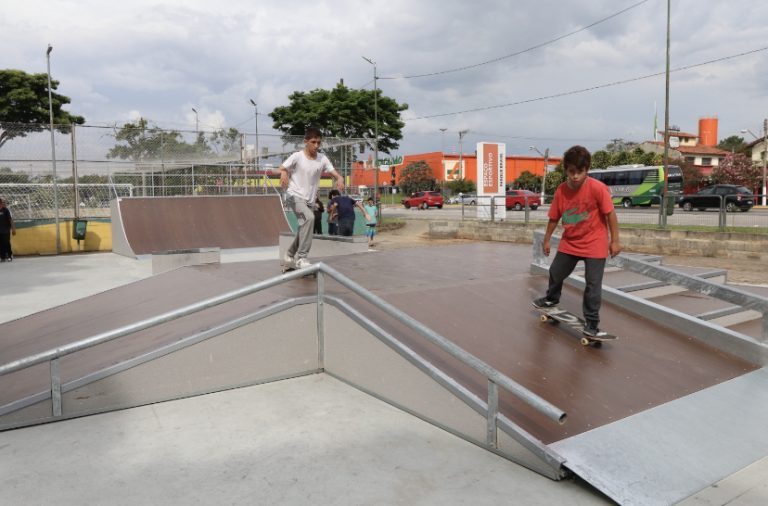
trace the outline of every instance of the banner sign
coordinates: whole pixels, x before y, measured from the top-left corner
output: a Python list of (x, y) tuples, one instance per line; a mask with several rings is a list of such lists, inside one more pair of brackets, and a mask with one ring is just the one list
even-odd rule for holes
[(505, 196), (506, 161), (506, 145), (502, 143), (491, 143), (479, 142), (477, 146), (477, 189), (478, 198), (477, 215), (478, 219), (491, 219), (491, 202), (493, 202), (493, 219), (504, 219), (506, 215)]

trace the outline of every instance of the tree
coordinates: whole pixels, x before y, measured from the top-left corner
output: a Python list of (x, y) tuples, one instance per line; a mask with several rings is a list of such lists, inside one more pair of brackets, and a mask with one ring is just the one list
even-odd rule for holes
[(423, 160), (410, 163), (400, 172), (399, 185), (403, 193), (407, 195), (417, 191), (428, 190), (433, 190), (438, 186), (431, 167)]
[(690, 162), (678, 159), (676, 160), (671, 160), (669, 164), (680, 166), (683, 177), (683, 193), (692, 193), (696, 191), (706, 184), (706, 178), (702, 175), (701, 170)]
[(238, 153), (240, 149), (240, 132), (235, 128), (230, 127), (226, 130), (222, 129), (217, 130), (212, 133), (209, 141), (210, 147), (215, 153), (220, 154)]
[(460, 179), (452, 180), (448, 182), (446, 186), (451, 190), (452, 194), (465, 193), (472, 193), (476, 191), (476, 186), (474, 181), (462, 178)]
[(183, 141), (181, 134), (174, 130), (163, 130), (156, 126), (149, 126), (148, 121), (141, 117), (137, 123), (126, 123), (115, 134), (115, 139), (118, 144), (111, 148), (107, 154), (107, 158), (129, 159), (135, 161), (160, 160), (171, 160), (188, 159), (210, 153), (211, 149), (205, 141), (199, 134), (194, 144), (190, 144)]
[[(46, 129), (50, 124), (50, 119), (48, 93), (48, 74), (29, 74), (20, 70), (0, 70), (0, 149), (7, 141), (17, 137), (23, 137), (32, 132), (38, 132)], [(81, 116), (73, 115), (61, 108), (71, 102), (70, 98), (52, 91), (58, 88), (59, 81), (51, 80), (51, 93), (54, 125), (61, 125), (60, 132), (71, 124), (83, 124), (86, 120)]]
[(744, 141), (743, 137), (733, 135), (721, 140), (717, 147), (720, 149), (736, 154), (746, 154), (748, 149), (747, 145)]
[(541, 192), (541, 187), (542, 177), (534, 174), (526, 170), (522, 172), (518, 178), (514, 182), (516, 188), (520, 189), (524, 189), (536, 192)]
[(762, 169), (753, 164), (752, 161), (742, 154), (730, 154), (723, 159), (718, 166), (714, 168), (711, 175), (712, 184), (733, 184), (745, 186), (759, 195), (760, 191), (754, 191), (762, 186)]
[[(374, 91), (351, 89), (340, 83), (332, 90), (315, 89), (309, 92), (296, 91), (289, 96), (290, 105), (275, 108), (269, 115), (273, 121), (273, 127), (287, 135), (303, 136), (307, 127), (313, 126), (321, 130), (324, 136), (331, 137), (375, 139), (376, 127), (375, 116), (378, 115), (378, 150), (388, 154), (399, 147), (398, 141), (402, 138), (402, 130), (404, 123), (400, 118), (400, 113), (408, 109), (408, 104), (400, 104), (382, 94), (380, 89), (376, 98)], [(377, 113), (374, 109), (377, 97)]]

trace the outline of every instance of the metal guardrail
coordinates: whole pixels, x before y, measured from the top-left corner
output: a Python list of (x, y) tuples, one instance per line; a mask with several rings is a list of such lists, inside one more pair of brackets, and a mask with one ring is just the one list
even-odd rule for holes
[[(313, 273), (317, 273), (317, 322), (319, 367), (324, 369), (324, 332), (325, 274), (376, 307), (403, 323), (458, 360), (484, 376), (488, 383), (488, 396), (486, 414), (489, 431), (487, 444), (495, 448), (495, 430), (491, 433), (497, 426), (507, 427), (515, 425), (498, 413), (498, 386), (502, 387), (556, 423), (565, 423), (566, 413), (447, 339), (367, 290), (347, 277), (323, 263), (317, 263), (306, 269), (291, 272), (278, 276), (150, 318), (84, 339), (4, 364), (0, 366), (0, 376), (48, 362), (50, 366), (50, 387), (54, 417), (62, 417), (61, 394), (61, 379), (59, 371), (59, 362), (62, 357), (136, 332), (192, 314)], [(444, 384), (451, 391), (466, 402), (466, 397), (463, 392)], [(400, 343), (406, 354), (412, 357), (417, 355)], [(420, 357), (424, 364), (429, 363)]]

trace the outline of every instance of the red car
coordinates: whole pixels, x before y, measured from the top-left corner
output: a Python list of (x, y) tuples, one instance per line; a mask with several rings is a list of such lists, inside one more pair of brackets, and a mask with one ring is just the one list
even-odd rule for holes
[(424, 209), (428, 209), (430, 207), (436, 207), (440, 209), (444, 206), (444, 200), (442, 194), (436, 191), (421, 191), (413, 193), (410, 197), (402, 199), (401, 203), (403, 204), (406, 209), (413, 207)]
[(510, 190), (506, 192), (506, 209), (509, 210), (513, 209), (518, 210), (522, 210), (527, 204), (531, 210), (536, 210), (541, 204), (540, 196), (537, 194), (528, 190)]

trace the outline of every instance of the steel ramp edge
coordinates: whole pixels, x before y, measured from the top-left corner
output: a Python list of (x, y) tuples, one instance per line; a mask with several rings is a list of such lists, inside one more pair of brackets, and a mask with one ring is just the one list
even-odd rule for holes
[[(279, 314), (296, 307), (316, 303), (317, 299), (314, 295), (287, 299), (265, 307), (260, 310), (160, 347), (62, 384), (60, 393), (65, 394), (166, 356), (271, 316)], [(51, 399), (51, 390), (45, 390), (16, 400), (0, 406), (0, 431), (21, 428), (27, 426), (135, 407), (143, 404), (142, 402), (105, 406), (85, 411), (80, 411), (72, 415), (38, 417), (31, 419), (2, 422), (3, 417)], [(223, 388), (200, 389), (186, 393), (153, 400), (152, 402), (162, 402), (211, 393), (222, 390), (260, 384), (320, 372), (317, 368), (304, 371), (295, 371), (257, 380), (228, 385)]]
[(760, 369), (601, 427), (549, 445), (566, 459), (565, 467), (622, 505), (667, 505), (676, 503), (768, 456), (768, 432), (764, 429), (768, 421), (768, 370)]
[[(497, 413), (494, 427), (487, 430), (495, 432), (493, 444), (451, 427), (451, 420), (433, 418), (392, 399), (372, 391), (342, 375), (335, 374), (319, 364), (319, 368), (289, 371), (282, 374), (185, 391), (175, 391), (150, 399), (134, 399), (129, 402), (102, 404), (56, 416), (38, 416), (25, 419), (13, 419), (0, 423), (0, 431), (91, 415), (157, 402), (162, 402), (211, 393), (223, 390), (266, 383), (314, 373), (324, 372), (356, 388), (450, 433), (553, 480), (559, 480), (571, 475), (563, 465), (564, 459), (506, 416)], [(83, 388), (170, 355), (226, 333), (299, 306), (316, 305), (317, 296), (307, 296), (288, 299), (255, 312), (146, 352), (137, 356), (62, 384), (62, 395), (71, 394)], [(351, 322), (368, 331), (393, 350), (415, 369), (425, 373), (428, 378), (482, 417), (487, 417), (488, 404), (414, 352), (342, 300), (328, 295), (323, 300), (347, 316)], [(51, 391), (43, 391), (12, 402), (0, 407), (0, 418), (50, 400)]]
[[(326, 368), (325, 373), (361, 391), (463, 439), (553, 480), (558, 480), (568, 477), (571, 473), (563, 466), (564, 460), (562, 456), (504, 415), (498, 413), (495, 429), (512, 440), (493, 445), (450, 427), (448, 421), (443, 421), (420, 412), (418, 408), (412, 408), (392, 397), (380, 393), (340, 374)], [(330, 305), (335, 307), (409, 363), (481, 416), (487, 416), (488, 404), (465, 387), (404, 345), (393, 336), (343, 300), (332, 296), (326, 296), (325, 301)]]

